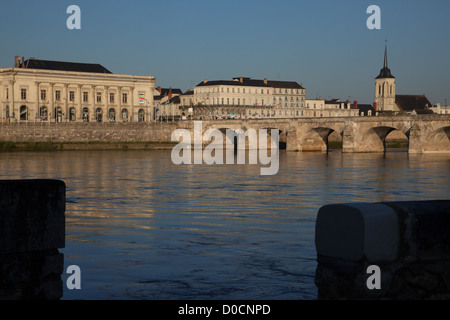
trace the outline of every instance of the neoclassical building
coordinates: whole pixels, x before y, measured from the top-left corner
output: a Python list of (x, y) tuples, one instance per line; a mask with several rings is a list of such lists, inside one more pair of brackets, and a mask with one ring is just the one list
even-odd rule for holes
[(99, 64), (53, 61), (31, 58), (25, 61), (16, 56), (13, 68), (0, 68), (0, 96), (1, 118), (13, 122), (28, 121), (67, 122), (71, 121), (80, 122), (124, 121), (143, 122), (149, 122), (153, 117), (153, 96), (155, 88), (155, 78), (151, 76), (141, 76), (114, 74)]

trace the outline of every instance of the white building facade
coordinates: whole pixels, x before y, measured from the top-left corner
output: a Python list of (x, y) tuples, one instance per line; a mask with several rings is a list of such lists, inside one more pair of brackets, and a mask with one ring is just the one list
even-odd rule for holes
[(205, 80), (197, 85), (194, 89), (193, 101), (195, 114), (197, 108), (197, 115), (201, 114), (206, 117), (226, 117), (253, 118), (276, 117), (282, 118), (300, 116), (300, 109), (305, 108), (305, 89), (296, 82), (282, 81), (257, 80), (245, 77), (238, 77), (231, 80), (219, 80), (211, 81)]
[(1, 118), (11, 122), (29, 121), (66, 122), (72, 121), (79, 122), (125, 121), (140, 122), (149, 122), (153, 116), (153, 96), (155, 88), (155, 78), (150, 76), (119, 75), (113, 74), (100, 65), (30, 59), (26, 61), (22, 58), (22, 64), (16, 56), (14, 68), (0, 68), (0, 96)]

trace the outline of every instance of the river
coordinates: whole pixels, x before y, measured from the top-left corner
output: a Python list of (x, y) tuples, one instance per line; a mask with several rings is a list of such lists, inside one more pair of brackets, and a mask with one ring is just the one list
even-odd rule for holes
[(321, 206), (331, 203), (450, 199), (450, 155), (410, 155), (404, 150), (390, 150), (385, 154), (344, 154), (339, 151), (324, 153), (292, 153), (281, 150), (279, 172), (272, 176), (261, 176), (259, 165), (173, 165), (169, 150), (149, 151), (93, 151), (9, 152), (0, 153), (0, 179), (32, 179), (39, 178), (62, 179), (66, 184), (66, 245), (63, 249), (65, 269), (70, 265), (78, 265), (81, 270), (81, 290), (70, 290), (65, 287), (63, 299), (157, 299), (166, 300), (199, 299), (284, 299), (317, 299), (317, 290), (314, 284), (316, 261), (314, 234), (316, 214)]

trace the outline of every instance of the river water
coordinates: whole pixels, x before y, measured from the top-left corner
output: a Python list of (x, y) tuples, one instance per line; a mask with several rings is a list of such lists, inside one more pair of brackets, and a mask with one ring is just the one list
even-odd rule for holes
[[(63, 299), (230, 299), (317, 299), (317, 290), (314, 284), (316, 261), (314, 234), (316, 214), (321, 206), (331, 203), (450, 199), (450, 155), (409, 155), (403, 150), (390, 150), (385, 154), (343, 154), (339, 151), (324, 153), (292, 153), (280, 150), (280, 169), (275, 176), (260, 176), (260, 165), (176, 165), (172, 163), (169, 150), (155, 151), (86, 151), (18, 152), (0, 153), (0, 179), (24, 179), (47, 178), (64, 180), (67, 188), (66, 221), (66, 247), (60, 250), (64, 255), (65, 271), (68, 265), (78, 265), (81, 270), (81, 290), (70, 290), (65, 287)], [(62, 274), (63, 282), (69, 275)]]

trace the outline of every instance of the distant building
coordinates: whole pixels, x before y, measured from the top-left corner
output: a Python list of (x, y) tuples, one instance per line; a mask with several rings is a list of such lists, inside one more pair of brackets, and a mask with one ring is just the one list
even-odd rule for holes
[(180, 100), (180, 96), (183, 94), (181, 89), (177, 88), (162, 88), (158, 86), (155, 91), (155, 94), (153, 98), (154, 102), (154, 109), (155, 119), (161, 120), (180, 116), (180, 107), (181, 103)]
[(359, 111), (359, 116), (376, 116), (377, 114), (377, 112), (373, 105), (367, 104), (358, 104), (357, 107)]
[(303, 117), (341, 117), (358, 116), (358, 112), (357, 108), (348, 101), (342, 101), (339, 99), (326, 100), (320, 98), (316, 99), (306, 99), (306, 107), (302, 114)]
[(305, 108), (305, 88), (296, 82), (292, 81), (272, 81), (267, 79), (261, 80), (253, 79), (246, 77), (237, 77), (232, 80), (217, 80), (211, 81), (205, 80), (198, 84), (194, 89), (193, 104), (193, 117), (216, 118), (264, 118), (269, 117), (286, 118), (301, 117), (301, 110)]
[(431, 111), (432, 109), (434, 113), (439, 114), (450, 114), (450, 105), (442, 106), (441, 105), (439, 102), (437, 105), (431, 108)]
[(391, 71), (388, 67), (387, 54), (387, 43), (385, 47), (384, 65), (379, 74), (375, 80), (375, 103), (379, 112), (406, 112), (410, 113), (416, 110), (425, 110), (431, 108), (432, 105), (425, 95), (402, 95), (396, 94), (396, 84), (395, 82), (396, 78), (392, 75)]
[(100, 64), (53, 61), (31, 58), (25, 61), (16, 55), (13, 68), (0, 68), (0, 95), (1, 117), (10, 121), (85, 122), (120, 121), (150, 121), (152, 115), (153, 95), (155, 78), (150, 76), (121, 75), (112, 73)]

